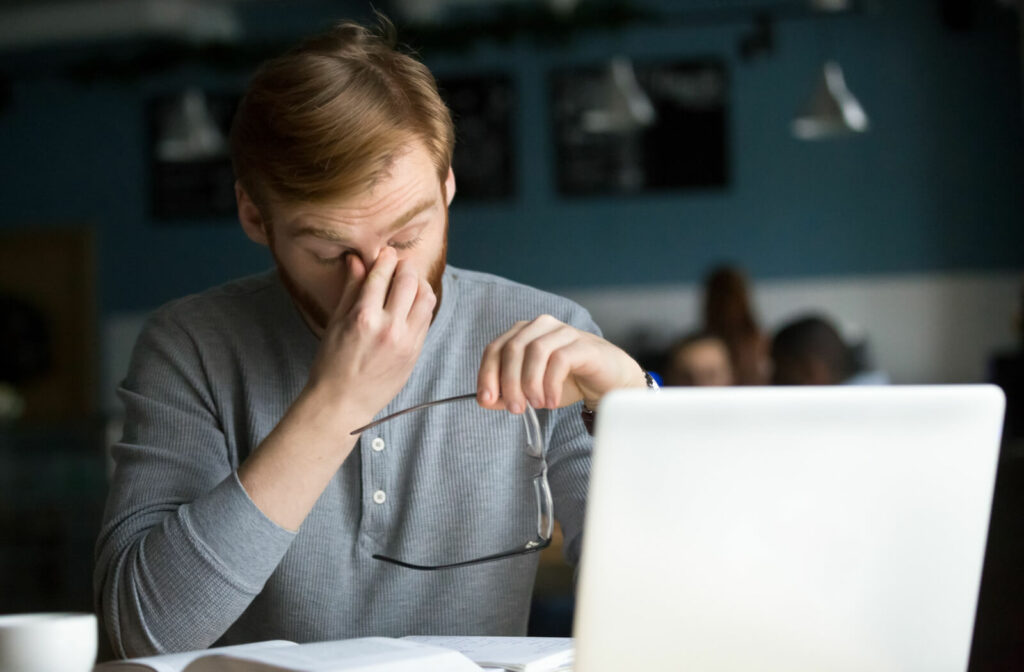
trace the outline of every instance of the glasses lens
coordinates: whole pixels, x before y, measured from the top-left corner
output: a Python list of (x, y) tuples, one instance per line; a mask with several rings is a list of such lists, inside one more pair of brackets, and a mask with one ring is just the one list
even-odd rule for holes
[(553, 503), (549, 483), (547, 477), (547, 468), (545, 463), (540, 474), (533, 479), (537, 505), (538, 515), (538, 535), (541, 539), (550, 540), (553, 532), (553, 526), (554, 522), (553, 513)]
[(527, 404), (524, 412), (522, 416), (526, 431), (526, 452), (532, 457), (539, 458), (543, 456), (544, 450), (543, 440), (541, 435), (539, 421), (535, 411), (531, 405)]
[[(529, 462), (537, 512), (537, 537), (510, 550), (482, 555), (473, 555), (490, 547), (502, 548), (491, 539), (490, 543), (480, 544), (481, 539), (463, 538), (460, 542), (481, 547), (468, 552), (470, 559), (452, 561), (441, 564), (425, 564), (421, 562), (409, 562), (414, 558), (403, 559), (404, 555), (400, 550), (395, 557), (374, 553), (373, 558), (411, 569), (426, 570), (454, 568), (536, 552), (548, 546), (552, 537), (554, 524), (552, 496), (547, 476), (544, 441), (538, 417), (534, 408), (527, 404), (522, 417), (525, 436), (520, 435), (517, 440), (525, 442), (525, 452)], [(493, 493), (488, 493), (485, 498), (475, 502), (466, 500), (466, 504), (473, 515), (483, 520), (484, 513), (494, 504)], [(518, 468), (511, 462), (506, 463), (510, 474), (522, 473), (524, 458), (522, 453), (505, 452), (506, 458), (518, 462)], [(513, 488), (518, 491), (518, 509), (529, 502), (528, 487), (523, 479)], [(473, 490), (469, 488), (464, 490), (456, 490), (450, 499), (455, 502), (465, 498), (465, 493)], [(408, 409), (388, 418), (406, 414), (410, 411), (441, 405), (431, 402), (412, 409)], [(429, 562), (432, 556), (442, 559), (436, 551), (444, 549), (427, 549), (423, 560)], [(473, 395), (465, 395), (460, 398), (441, 399), (441, 403), (472, 399)], [(509, 414), (506, 419), (513, 423), (518, 422)], [(414, 518), (416, 508), (414, 504), (410, 506)], [(489, 424), (471, 422), (468, 426)], [(490, 412), (475, 408), (473, 412)], [(487, 460), (488, 464), (493, 468), (493, 461)], [(511, 450), (512, 446), (505, 446), (506, 451)], [(529, 516), (530, 512), (522, 511), (525, 516)], [(485, 440), (484, 445), (494, 443)], [(526, 524), (528, 517), (521, 521)]]

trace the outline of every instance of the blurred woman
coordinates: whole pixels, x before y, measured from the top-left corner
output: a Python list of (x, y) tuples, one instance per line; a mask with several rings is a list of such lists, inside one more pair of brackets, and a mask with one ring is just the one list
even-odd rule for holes
[(704, 284), (704, 329), (722, 339), (728, 350), (732, 366), (734, 383), (738, 385), (762, 385), (768, 383), (770, 374), (769, 340), (758, 325), (750, 300), (746, 276), (740, 269), (726, 265), (714, 268), (706, 278)]

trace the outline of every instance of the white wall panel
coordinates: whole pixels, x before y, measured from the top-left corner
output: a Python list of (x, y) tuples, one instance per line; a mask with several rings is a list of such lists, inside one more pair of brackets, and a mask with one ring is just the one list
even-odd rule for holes
[[(877, 276), (789, 280), (756, 282), (754, 298), (763, 326), (772, 331), (793, 317), (815, 311), (830, 316), (851, 339), (866, 335), (878, 366), (888, 371), (894, 383), (936, 383), (977, 382), (984, 379), (986, 359), (993, 349), (1013, 344), (1012, 316), (1018, 300), (1020, 273), (1007, 273)], [(653, 344), (665, 344), (673, 337), (698, 326), (700, 318), (700, 288), (693, 285), (591, 289), (565, 293), (589, 309), (609, 339), (619, 343), (628, 343), (644, 332)]]

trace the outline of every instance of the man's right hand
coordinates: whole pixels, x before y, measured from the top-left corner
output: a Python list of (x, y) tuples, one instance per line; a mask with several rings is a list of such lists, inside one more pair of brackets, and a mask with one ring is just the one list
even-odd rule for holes
[(348, 280), (344, 292), (326, 329), (310, 374), (309, 388), (323, 393), (346, 410), (353, 428), (367, 423), (398, 394), (410, 376), (423, 346), (431, 321), (436, 298), (428, 281), (419, 277), (403, 262), (399, 261), (393, 248), (385, 247), (368, 271), (358, 255), (350, 254), (345, 259)]
[(350, 280), (325, 330), (306, 387), (274, 429), (238, 470), (238, 478), (252, 501), (268, 518), (286, 529), (297, 530), (358, 440), (349, 431), (369, 422), (405, 385), (423, 346), (436, 300), (430, 285), (398, 261), (394, 249), (385, 248), (368, 271), (356, 254), (345, 258)]

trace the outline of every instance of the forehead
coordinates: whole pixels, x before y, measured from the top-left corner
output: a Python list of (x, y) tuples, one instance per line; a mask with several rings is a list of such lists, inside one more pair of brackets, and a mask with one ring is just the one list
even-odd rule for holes
[(727, 351), (723, 343), (715, 339), (702, 339), (693, 342), (681, 350), (681, 355), (688, 358), (722, 358), (727, 357)]
[(308, 224), (310, 220), (354, 226), (366, 222), (392, 224), (399, 220), (429, 209), (441, 202), (441, 183), (434, 166), (425, 150), (419, 147), (413, 147), (395, 156), (386, 172), (373, 184), (362, 192), (320, 203), (310, 204), (285, 204), (275, 207), (275, 219), (297, 226)]
[(389, 158), (386, 165), (380, 172), (376, 178), (366, 189), (336, 201), (333, 205), (346, 208), (371, 210), (376, 207), (407, 195), (432, 196), (439, 193), (440, 183), (436, 168), (426, 150), (420, 144), (414, 144), (399, 151)]

